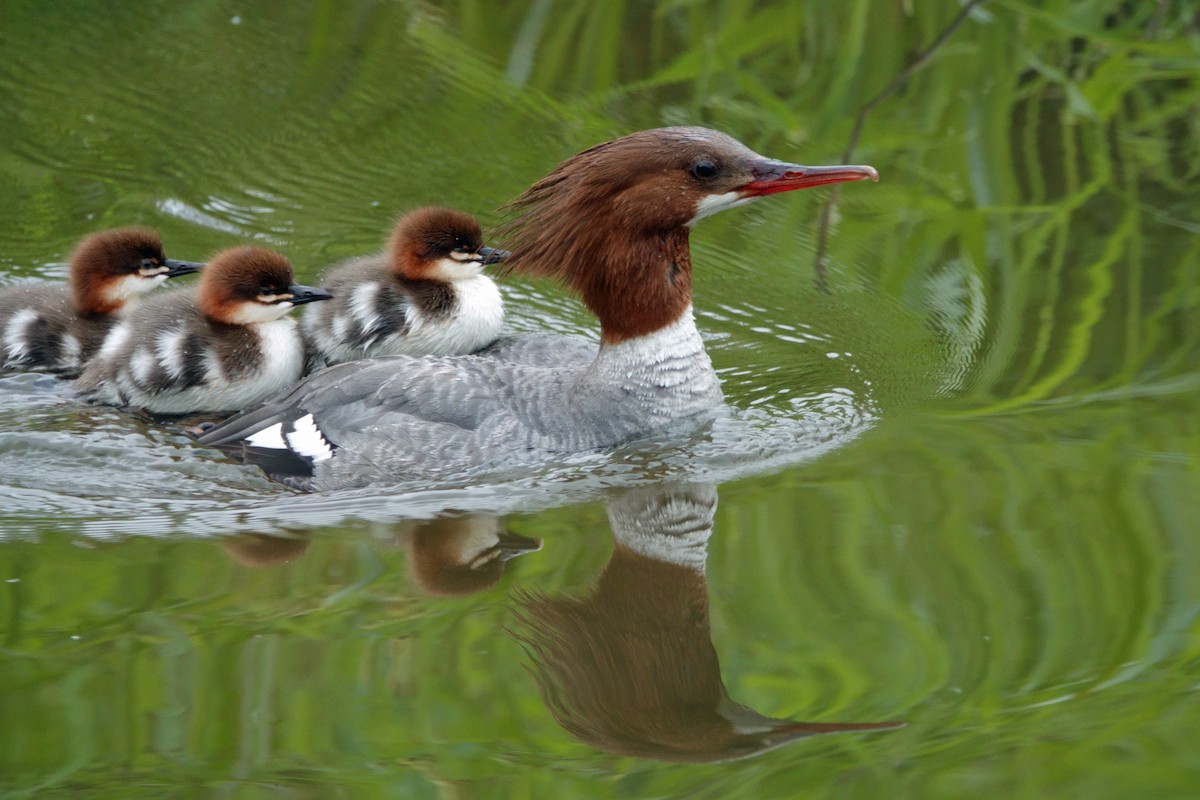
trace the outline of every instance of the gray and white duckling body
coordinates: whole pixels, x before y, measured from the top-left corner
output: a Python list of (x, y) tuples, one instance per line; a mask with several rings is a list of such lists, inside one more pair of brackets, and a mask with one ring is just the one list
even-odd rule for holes
[(378, 255), (354, 259), (332, 268), (320, 282), (335, 298), (305, 311), (302, 327), (315, 353), (314, 363), (319, 366), (387, 355), (450, 355), (471, 353), (495, 341), (503, 321), (503, 302), (496, 284), (482, 272), (485, 265), (501, 261), (506, 253), (484, 245), (480, 225), (470, 214), (446, 208), (421, 208), (404, 215), (397, 223), (386, 251)]
[(155, 414), (171, 415), (237, 411), (279, 393), (304, 375), (306, 348), (296, 320), (287, 314), (294, 306), (331, 298), (328, 292), (295, 283), (292, 265), (280, 254), (257, 247), (239, 247), (221, 252), (209, 262), (197, 287), (152, 297), (139, 306), (137, 314), (121, 321), (111, 332), (74, 387), (95, 402), (139, 408)]
[(0, 369), (38, 369), (69, 374), (76, 374), (99, 348), (122, 308), (172, 277), (193, 273), (205, 266), (200, 263), (166, 259), (159, 234), (145, 228), (125, 228), (94, 233), (81, 241), (71, 256), (68, 283), (24, 282), (0, 289)]

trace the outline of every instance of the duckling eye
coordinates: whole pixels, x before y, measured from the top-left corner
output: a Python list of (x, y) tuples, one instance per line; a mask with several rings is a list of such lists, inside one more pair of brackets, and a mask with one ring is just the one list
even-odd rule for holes
[(140, 269), (145, 270), (152, 270), (156, 269), (159, 265), (154, 259), (144, 258), (140, 264)]
[(718, 172), (718, 167), (713, 161), (706, 159), (700, 159), (693, 163), (690, 171), (693, 176), (702, 180), (708, 180), (714, 178)]

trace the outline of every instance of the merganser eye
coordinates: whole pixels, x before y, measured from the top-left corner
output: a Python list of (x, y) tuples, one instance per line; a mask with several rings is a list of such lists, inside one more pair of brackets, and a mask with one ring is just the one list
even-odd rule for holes
[(717, 175), (718, 169), (717, 165), (712, 161), (705, 159), (701, 159), (692, 164), (691, 172), (694, 177), (704, 180), (712, 179)]
[(157, 269), (160, 265), (154, 260), (149, 258), (146, 258), (141, 261), (140, 269), (145, 270), (153, 270)]

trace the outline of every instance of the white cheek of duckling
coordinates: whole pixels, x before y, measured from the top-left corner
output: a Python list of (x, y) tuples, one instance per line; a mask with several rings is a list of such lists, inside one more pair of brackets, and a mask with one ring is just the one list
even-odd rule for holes
[(159, 286), (167, 280), (167, 274), (147, 275), (135, 273), (123, 276), (109, 283), (105, 290), (106, 300), (111, 303), (120, 304), (151, 290)]
[(475, 278), (483, 273), (483, 265), (476, 254), (460, 253), (452, 253), (451, 256), (437, 260), (429, 271), (430, 278), (450, 282)]
[(268, 302), (273, 296), (264, 296), (264, 300), (242, 302), (238, 307), (226, 320), (233, 324), (244, 325), (259, 324), (278, 320), (287, 314), (295, 305), (289, 300), (285, 300), (274, 302)]

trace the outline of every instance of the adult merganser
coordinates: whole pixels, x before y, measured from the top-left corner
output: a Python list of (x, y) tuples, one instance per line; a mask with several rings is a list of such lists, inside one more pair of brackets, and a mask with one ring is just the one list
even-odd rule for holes
[(68, 373), (78, 371), (95, 352), (116, 320), (118, 312), (137, 296), (158, 286), (168, 278), (197, 272), (205, 265), (201, 263), (166, 259), (159, 234), (145, 228), (124, 228), (95, 233), (83, 239), (71, 255), (68, 284), (35, 282), (15, 284), (0, 291), (0, 368), (37, 368)]
[(334, 295), (334, 301), (309, 308), (303, 317), (302, 328), (324, 365), (386, 355), (447, 355), (473, 352), (495, 341), (503, 321), (503, 304), (497, 285), (481, 272), (484, 265), (500, 262), (508, 253), (484, 245), (480, 225), (472, 215), (446, 208), (422, 208), (406, 214), (397, 222), (387, 252), (374, 256), (356, 259), (334, 267), (319, 284)]
[(526, 358), (395, 356), (338, 365), (313, 375), (275, 400), (233, 418), (199, 436), (201, 443), (238, 448), (246, 459), (292, 485), (319, 490), (412, 479), (431, 479), (494, 465), (534, 462), (559, 454), (607, 448), (650, 433), (678, 420), (695, 417), (723, 402), (720, 385), (692, 316), (689, 229), (702, 217), (776, 193), (840, 182), (879, 178), (869, 166), (806, 167), (765, 158), (723, 133), (693, 126), (641, 131), (591, 148), (566, 160), (512, 203), (519, 215), (504, 228), (511, 237), (510, 269), (523, 274), (559, 277), (575, 290), (600, 321), (600, 349), (568, 347), (571, 355), (534, 362)]
[(76, 389), (96, 402), (141, 408), (152, 413), (168, 415), (239, 410), (273, 395), (300, 379), (305, 366), (305, 345), (295, 320), (284, 315), (297, 305), (331, 298), (328, 292), (295, 283), (291, 264), (279, 253), (256, 247), (238, 247), (218, 253), (206, 268), (196, 290), (183, 290), (149, 298), (139, 307), (137, 317), (123, 319), (110, 333), (75, 385)]

